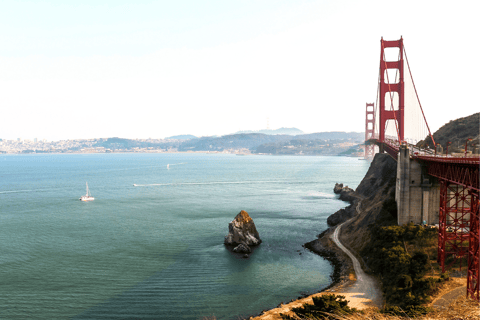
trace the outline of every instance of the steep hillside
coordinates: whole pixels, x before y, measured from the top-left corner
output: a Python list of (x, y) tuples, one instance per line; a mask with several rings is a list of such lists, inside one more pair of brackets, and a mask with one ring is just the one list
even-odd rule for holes
[[(373, 224), (382, 225), (396, 225), (396, 205), (394, 197), (396, 176), (396, 163), (388, 154), (376, 154), (367, 173), (360, 184), (352, 195), (352, 198), (349, 198), (351, 205), (334, 213), (331, 217), (335, 217), (335, 225), (344, 222), (351, 218), (346, 224), (342, 226), (342, 232), (340, 238), (342, 243), (357, 253), (362, 251), (370, 241), (371, 237), (371, 228), (368, 227)], [(332, 264), (336, 267), (332, 276), (333, 281), (340, 283), (349, 281), (349, 272), (353, 269), (351, 259), (338, 248), (329, 237), (334, 233), (334, 228), (330, 228), (319, 235), (317, 240), (305, 244), (305, 247), (321, 255), (333, 263)], [(363, 261), (368, 260), (368, 256), (364, 256), (359, 259)]]
[[(472, 143), (478, 145), (480, 136), (480, 112), (469, 116), (451, 121), (444, 125), (433, 134), (434, 140), (445, 148), (448, 141), (452, 142), (449, 149), (453, 152), (464, 150), (465, 143), (468, 138), (472, 138), (473, 139)], [(423, 141), (417, 145), (424, 146), (426, 142), (429, 146), (433, 145), (429, 136)]]
[(367, 173), (360, 184), (355, 191), (355, 195), (359, 198), (354, 204), (352, 209), (356, 210), (354, 218), (346, 223), (343, 227), (341, 241), (357, 252), (361, 252), (364, 247), (370, 240), (370, 231), (368, 226), (375, 223), (377, 225), (391, 225), (396, 224), (396, 211), (395, 192), (396, 170), (396, 163), (388, 154), (376, 154)]

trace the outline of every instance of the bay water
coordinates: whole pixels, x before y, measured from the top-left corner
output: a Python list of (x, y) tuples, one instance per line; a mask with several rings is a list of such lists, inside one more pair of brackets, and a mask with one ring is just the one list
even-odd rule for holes
[[(318, 234), (327, 228), (326, 220), (329, 215), (347, 205), (333, 194), (334, 183), (341, 182), (355, 189), (368, 169), (368, 162), (346, 157), (264, 156), (239, 156), (226, 154), (174, 153), (116, 154), (41, 154), (0, 156), (0, 319), (200, 319), (212, 315), (219, 319), (237, 319), (258, 313), (304, 294), (320, 291), (331, 283), (332, 267), (327, 261), (303, 248), (302, 244), (315, 239)], [(247, 259), (228, 250), (223, 243), (230, 221), (242, 210), (246, 210), (253, 219), (263, 241)], [(95, 200), (91, 202), (80, 202), (79, 197), (85, 194), (86, 181)]]

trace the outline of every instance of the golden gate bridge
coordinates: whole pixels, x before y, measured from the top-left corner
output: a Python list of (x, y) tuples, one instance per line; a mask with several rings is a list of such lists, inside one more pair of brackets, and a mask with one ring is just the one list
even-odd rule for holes
[[(456, 262), (462, 270), (462, 261), (467, 260), (467, 296), (480, 302), (479, 288), (480, 270), (480, 231), (479, 172), (480, 158), (478, 154), (468, 153), (466, 140), (464, 153), (461, 157), (448, 155), (448, 145), (445, 154), (442, 147), (435, 143), (418, 95), (408, 61), (403, 39), (387, 41), (382, 38), (376, 103), (366, 103), (365, 158), (373, 158), (376, 151), (389, 153), (397, 162), (396, 199), (399, 225), (411, 222), (422, 224), (438, 224), (438, 251), (437, 260), (443, 272), (448, 271)], [(424, 139), (429, 142), (420, 147), (418, 142)], [(405, 65), (408, 72), (404, 73)]]

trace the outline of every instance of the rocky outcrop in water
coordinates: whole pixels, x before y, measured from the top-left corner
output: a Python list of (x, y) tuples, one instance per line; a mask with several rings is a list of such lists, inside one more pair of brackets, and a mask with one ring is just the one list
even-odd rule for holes
[(341, 209), (331, 215), (327, 219), (327, 224), (330, 226), (336, 226), (336, 225), (346, 221), (351, 218), (355, 215), (355, 203), (359, 199), (354, 190), (347, 186), (343, 186), (343, 183), (336, 183), (333, 190), (335, 194), (340, 194), (339, 199), (345, 201), (350, 202), (350, 206)]
[(252, 219), (246, 211), (242, 210), (229, 224), (229, 232), (224, 241), (225, 245), (236, 246), (233, 250), (234, 252), (243, 253), (250, 253), (251, 251), (250, 246), (254, 246), (259, 245), (262, 241), (259, 236), (259, 234)]
[(336, 183), (333, 191), (334, 191), (335, 194), (339, 194), (340, 195), (339, 199), (345, 201), (352, 202), (358, 198), (355, 195), (355, 191), (347, 186), (345, 186), (344, 188), (343, 183)]
[(252, 252), (251, 248), (249, 246), (242, 243), (243, 244), (240, 244), (233, 249), (234, 252), (239, 253), (244, 253), (248, 254)]

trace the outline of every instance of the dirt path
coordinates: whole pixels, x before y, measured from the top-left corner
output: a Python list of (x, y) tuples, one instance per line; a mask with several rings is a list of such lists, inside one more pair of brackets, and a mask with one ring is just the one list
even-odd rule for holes
[(381, 308), (383, 304), (383, 295), (379, 285), (376, 279), (366, 274), (363, 270), (358, 260), (339, 240), (339, 235), (341, 228), (344, 223), (341, 223), (335, 230), (331, 237), (338, 247), (348, 255), (352, 260), (357, 280), (350, 286), (342, 289), (340, 294), (346, 296), (346, 300), (349, 300), (349, 306), (359, 309), (364, 309), (370, 307), (374, 307)]
[(454, 301), (461, 296), (465, 296), (466, 290), (466, 286), (462, 286), (452, 290), (443, 295), (437, 299), (436, 300), (432, 305), (433, 307), (437, 309), (446, 308)]
[(305, 298), (296, 300), (287, 304), (282, 304), (278, 307), (267, 311), (263, 314), (254, 318), (250, 318), (253, 320), (281, 320), (280, 313), (289, 313), (292, 308), (300, 307), (305, 303), (313, 303), (312, 297), (319, 296), (326, 294), (330, 294), (343, 295), (349, 302), (349, 306), (359, 309), (364, 309), (374, 307), (381, 308), (383, 304), (383, 296), (378, 283), (376, 279), (366, 274), (362, 269), (358, 260), (338, 239), (342, 224), (336, 228), (336, 229), (332, 236), (333, 241), (352, 259), (357, 279), (352, 285), (315, 294)]

